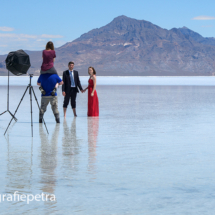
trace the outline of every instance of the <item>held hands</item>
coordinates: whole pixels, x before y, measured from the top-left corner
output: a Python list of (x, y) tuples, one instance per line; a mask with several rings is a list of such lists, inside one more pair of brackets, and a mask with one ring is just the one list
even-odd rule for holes
[(86, 92), (87, 88), (83, 90), (81, 90), (82, 93)]
[(92, 92), (91, 94), (92, 98), (94, 96), (94, 92)]
[(62, 94), (65, 98), (66, 94), (65, 91), (64, 93), (63, 91)]

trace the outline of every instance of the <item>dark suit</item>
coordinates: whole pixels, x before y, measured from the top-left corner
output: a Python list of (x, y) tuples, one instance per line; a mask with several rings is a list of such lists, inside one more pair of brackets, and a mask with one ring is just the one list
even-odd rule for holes
[[(64, 98), (64, 102), (63, 107), (66, 108), (67, 108), (68, 104), (69, 104), (69, 100), (71, 100), (71, 104), (72, 108), (76, 108), (76, 98), (77, 94), (79, 91), (80, 90), (84, 90), (83, 89), (80, 82), (78, 71), (74, 70), (73, 71), (74, 77), (75, 87), (71, 87), (71, 80), (69, 72), (69, 70), (67, 70), (63, 72), (63, 77), (62, 79), (64, 83), (62, 86), (62, 92), (65, 92), (66, 94), (66, 96)], [(78, 91), (78, 87), (79, 89)]]

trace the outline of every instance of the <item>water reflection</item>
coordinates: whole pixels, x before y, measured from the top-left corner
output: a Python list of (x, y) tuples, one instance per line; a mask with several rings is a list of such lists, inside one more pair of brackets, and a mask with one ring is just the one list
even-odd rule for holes
[[(62, 139), (63, 160), (63, 174), (65, 179), (67, 178), (71, 179), (75, 176), (74, 175), (78, 170), (79, 161), (78, 156), (80, 152), (80, 141), (82, 140), (77, 139), (76, 124), (76, 118), (73, 119), (70, 129), (65, 118), (63, 126), (64, 135)], [(67, 182), (70, 183), (71, 181)]]
[(58, 143), (59, 131), (60, 125), (58, 124), (55, 125), (55, 128), (50, 142), (49, 142), (47, 133), (46, 132), (43, 127), (40, 123), (39, 128), (39, 132), (41, 140), (41, 164), (40, 164), (42, 176), (41, 177), (42, 188), (41, 189), (44, 193), (53, 194), (55, 193), (56, 181), (56, 175), (55, 170), (57, 166), (57, 159)]
[(5, 193), (14, 193), (14, 191), (17, 191), (23, 193), (30, 193), (31, 188), (32, 170), (32, 158), (33, 142), (33, 138), (32, 140), (28, 147), (24, 147), (21, 142), (20, 145), (17, 141), (16, 144), (11, 144), (15, 142), (13, 141), (10, 142), (9, 135), (7, 135), (7, 140), (6, 138), (7, 144), (7, 171), (6, 180)]
[(88, 169), (89, 173), (94, 174), (95, 174), (96, 170), (95, 164), (96, 162), (96, 150), (97, 140), (99, 128), (99, 118), (97, 117), (88, 117), (88, 156), (89, 154), (88, 161)]

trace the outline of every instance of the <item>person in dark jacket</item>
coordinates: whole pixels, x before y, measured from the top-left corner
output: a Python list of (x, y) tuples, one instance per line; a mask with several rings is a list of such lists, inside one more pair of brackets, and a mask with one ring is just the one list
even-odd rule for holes
[[(66, 117), (67, 106), (68, 106), (70, 100), (71, 104), (71, 108), (72, 106), (74, 116), (77, 117), (76, 110), (76, 98), (77, 94), (79, 91), (80, 90), (83, 94), (84, 91), (81, 85), (78, 72), (79, 71), (73, 70), (74, 66), (74, 62), (69, 62), (68, 65), (69, 69), (63, 72), (63, 82), (64, 84), (62, 86), (62, 93), (64, 97), (63, 110), (64, 108), (64, 117)], [(79, 87), (79, 90), (78, 89)]]

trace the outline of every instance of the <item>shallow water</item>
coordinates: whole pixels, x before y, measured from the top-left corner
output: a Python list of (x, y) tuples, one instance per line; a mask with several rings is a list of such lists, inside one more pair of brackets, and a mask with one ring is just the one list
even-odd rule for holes
[[(153, 85), (174, 86), (178, 85), (181, 86), (215, 86), (215, 76), (97, 76), (97, 85)], [(19, 86), (24, 86), (28, 85), (29, 81), (29, 76), (10, 76), (10, 80), (9, 78), (10, 85)], [(8, 77), (6, 76), (0, 76), (0, 85), (7, 85), (8, 81)], [(87, 84), (87, 82), (89, 78), (89, 76), (80, 76), (80, 80), (82, 84)], [(38, 76), (34, 76), (32, 79), (32, 85), (36, 86)]]
[[(38, 109), (33, 99), (33, 127), (34, 137), (31, 139), (30, 99), (27, 93), (17, 113), (18, 122), (11, 124), (8, 132), (4, 137), (4, 132), (10, 120), (8, 112), (0, 117), (1, 152), (0, 157), (0, 194), (19, 192), (25, 194), (36, 194), (47, 193), (56, 195), (56, 201), (33, 201), (28, 204), (22, 201), (4, 202), (0, 203), (1, 214), (96, 214), (145, 214), (149, 215), (166, 214), (206, 214), (210, 215), (214, 213), (215, 196), (214, 192), (215, 164), (215, 131), (215, 86), (109, 86), (99, 85), (97, 89), (100, 105), (100, 118), (87, 118), (87, 93), (77, 95), (77, 118), (73, 118), (71, 109), (69, 107), (66, 121), (62, 116), (62, 106), (63, 98), (61, 94), (58, 95), (61, 123), (56, 125), (50, 106), (44, 116), (49, 133), (48, 135), (44, 126), (38, 123)], [(10, 110), (14, 112), (25, 89), (25, 86), (10, 86)], [(6, 100), (7, 92), (5, 86), (0, 86), (1, 100), (0, 113), (6, 109)], [(38, 88), (34, 87), (39, 102), (40, 96)]]

